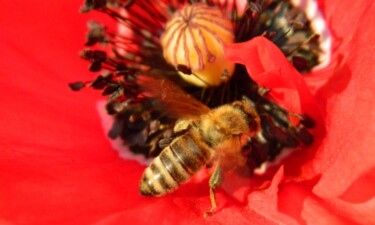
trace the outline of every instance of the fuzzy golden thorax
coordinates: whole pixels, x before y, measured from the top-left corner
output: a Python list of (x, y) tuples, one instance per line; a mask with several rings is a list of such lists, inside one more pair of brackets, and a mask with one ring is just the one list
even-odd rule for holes
[(207, 114), (202, 116), (201, 120), (200, 127), (202, 133), (202, 137), (213, 147), (218, 145), (223, 142), (229, 139), (247, 132), (249, 128), (247, 122), (246, 114), (241, 110), (231, 105), (223, 105)]

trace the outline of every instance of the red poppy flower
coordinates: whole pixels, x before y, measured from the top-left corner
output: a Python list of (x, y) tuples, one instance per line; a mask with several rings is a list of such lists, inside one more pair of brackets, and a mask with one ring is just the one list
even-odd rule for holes
[[(235, 61), (242, 62), (266, 84), (271, 81), (260, 76), (275, 77), (282, 71), (280, 79), (288, 73), (293, 79), (293, 83), (284, 82), (287, 89), (293, 84), (298, 93), (300, 107), (324, 121), (314, 135), (317, 141), (309, 148), (294, 154), (285, 161), (273, 178), (270, 187), (264, 190), (254, 190), (246, 195), (246, 204), (241, 204), (220, 190), (217, 197), (220, 209), (213, 217), (203, 218), (202, 213), (210, 207), (206, 179), (199, 183), (188, 183), (172, 194), (159, 198), (145, 198), (138, 194), (139, 179), (145, 167), (134, 161), (121, 159), (112, 149), (103, 131), (100, 118), (96, 110), (97, 94), (90, 91), (73, 94), (65, 85), (73, 80), (88, 78), (92, 76), (84, 70), (86, 63), (77, 58), (83, 42), (86, 23), (89, 17), (77, 13), (81, 1), (71, 0), (51, 3), (44, 1), (13, 1), (2, 4), (0, 20), (2, 54), (0, 63), (1, 79), (0, 83), (2, 106), (0, 112), (1, 121), (0, 182), (0, 224), (104, 224), (149, 223), (153, 222), (191, 224), (242, 224), (250, 222), (257, 224), (375, 224), (375, 218), (372, 214), (375, 210), (375, 154), (374, 150), (375, 118), (373, 107), (375, 80), (372, 75), (375, 71), (373, 50), (375, 45), (374, 31), (372, 27), (375, 23), (375, 5), (370, 1), (318, 1), (319, 6), (333, 34), (333, 53), (331, 62), (326, 68), (294, 81), (296, 71), (288, 65), (277, 49), (262, 38), (241, 45), (241, 47), (255, 49), (260, 46), (272, 54), (239, 55), (234, 57), (238, 45), (228, 47), (226, 54)], [(249, 58), (257, 57), (259, 63), (248, 62)]]

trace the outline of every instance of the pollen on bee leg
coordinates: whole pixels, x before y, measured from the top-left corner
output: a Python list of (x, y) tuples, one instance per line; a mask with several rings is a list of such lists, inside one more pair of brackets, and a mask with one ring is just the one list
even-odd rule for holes
[(167, 22), (165, 30), (161, 37), (161, 43), (165, 60), (176, 68), (186, 68), (179, 73), (183, 79), (197, 86), (216, 86), (228, 80), (233, 73), (234, 69), (234, 64), (224, 58), (224, 53), (223, 46), (234, 42), (234, 29), (231, 20), (225, 16), (219, 8), (200, 3), (188, 5), (175, 13), (172, 19)]

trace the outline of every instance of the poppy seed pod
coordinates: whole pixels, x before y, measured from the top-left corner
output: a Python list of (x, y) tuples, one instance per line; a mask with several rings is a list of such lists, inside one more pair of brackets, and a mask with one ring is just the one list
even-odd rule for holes
[(205, 4), (194, 4), (188, 5), (176, 12), (172, 18), (167, 22), (165, 30), (161, 38), (161, 44), (163, 48), (163, 54), (166, 61), (178, 69), (179, 65), (183, 65), (190, 70), (188, 72), (179, 70), (179, 73), (183, 79), (197, 86), (205, 87), (208, 86), (217, 86), (229, 79), (233, 72), (234, 68), (234, 64), (224, 58), (223, 46), (234, 42), (234, 34), (232, 22), (224, 16), (221, 10), (216, 7), (211, 7)]

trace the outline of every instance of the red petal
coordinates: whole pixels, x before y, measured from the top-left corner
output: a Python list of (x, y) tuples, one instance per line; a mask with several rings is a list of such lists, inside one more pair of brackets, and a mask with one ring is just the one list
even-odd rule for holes
[(280, 224), (298, 224), (296, 220), (292, 217), (290, 217), (282, 213), (278, 209), (278, 193), (279, 189), (278, 187), (284, 175), (283, 167), (280, 168), (273, 178), (271, 185), (268, 189), (260, 191), (255, 191), (249, 195), (248, 202), (249, 202), (248, 207), (266, 218), (270, 221), (276, 221)]
[[(323, 199), (313, 194), (311, 190), (317, 182), (316, 180), (306, 181), (299, 183), (289, 183), (280, 185), (279, 200), (279, 207), (281, 211), (294, 217), (297, 218), (300, 224), (356, 224), (372, 224), (375, 222), (371, 212), (374, 210), (374, 201), (369, 202), (359, 205), (350, 204), (338, 199)], [(293, 202), (293, 204), (289, 203)]]
[(312, 95), (309, 91), (302, 77), (289, 62), (277, 46), (267, 39), (263, 37), (257, 37), (245, 43), (237, 43), (225, 47), (225, 53), (227, 58), (231, 61), (245, 65), (250, 75), (259, 85), (273, 89), (270, 93), (279, 103), (283, 105), (289, 110), (293, 112), (300, 113), (302, 112), (309, 113), (313, 116), (319, 117), (319, 114), (316, 109), (310, 110), (315, 106), (318, 108)]
[(77, 10), (80, 4), (69, 1), (51, 3), (43, 1), (36, 2), (14, 1), (2, 4), (0, 24), (2, 52), (0, 63), (0, 72), (3, 76), (0, 81), (2, 109), (0, 111), (1, 122), (0, 181), (0, 221), (15, 224), (65, 224), (74, 221), (79, 224), (85, 224), (93, 222), (109, 211), (115, 211), (125, 204), (123, 200), (132, 196), (122, 190), (129, 189), (136, 193), (138, 185), (136, 179), (125, 184), (118, 183), (118, 178), (131, 174), (139, 166), (119, 160), (108, 144), (103, 133), (98, 116), (94, 114), (96, 93), (72, 93), (67, 86), (68, 82), (89, 77), (86, 71), (87, 64), (78, 58), (78, 53), (82, 46), (87, 19), (78, 15)]
[[(327, 124), (329, 124), (327, 136), (316, 157), (315, 168), (317, 172), (321, 171), (323, 174), (322, 179), (313, 191), (321, 196), (328, 197), (341, 196), (349, 187), (354, 188), (350, 193), (361, 192), (362, 188), (354, 184), (361, 176), (375, 172), (375, 141), (373, 137), (375, 134), (375, 122), (374, 105), (375, 94), (374, 90), (375, 86), (375, 81), (372, 74), (375, 74), (375, 67), (373, 63), (375, 58), (371, 50), (375, 45), (374, 30), (369, 28), (375, 26), (375, 19), (373, 15), (375, 12), (375, 5), (365, 1), (361, 7), (357, 4), (345, 3), (346, 8), (340, 5), (336, 5), (335, 12), (330, 18), (331, 23), (338, 23), (339, 16), (346, 12), (353, 13), (359, 17), (351, 16), (354, 24), (348, 27), (349, 33), (344, 32), (342, 27), (338, 27), (336, 40), (343, 40), (346, 44), (345, 53), (341, 46), (338, 54), (342, 54), (342, 66), (336, 69), (336, 73), (328, 83), (320, 89), (317, 93), (318, 98), (325, 100), (327, 115)], [(364, 201), (375, 195), (375, 191), (370, 192), (366, 191), (367, 198), (345, 196), (346, 199), (351, 199), (351, 201)], [(375, 178), (367, 176), (367, 185), (371, 186), (375, 186)], [(333, 10), (330, 5), (326, 5), (326, 11)], [(358, 20), (362, 23), (356, 27)], [(357, 28), (353, 31), (353, 26)]]
[[(375, 217), (372, 215), (375, 210), (375, 196), (367, 201), (359, 204), (354, 204), (346, 202), (336, 198), (330, 199), (326, 199), (324, 203), (325, 203), (327, 212), (332, 215), (332, 211), (335, 212), (351, 222), (347, 224), (361, 224), (365, 225), (370, 224), (375, 224)], [(310, 219), (310, 221), (314, 221), (314, 216), (305, 215), (305, 217)], [(309, 205), (309, 202), (305, 203)]]
[[(97, 93), (87, 91), (72, 93), (65, 84), (78, 79), (90, 79), (85, 68), (87, 64), (76, 57), (82, 46), (87, 19), (93, 15), (78, 15), (79, 1), (72, 0), (51, 4), (45, 1), (14, 1), (2, 4), (0, 19), (2, 53), (0, 63), (1, 78), (0, 83), (2, 108), (0, 112), (1, 119), (0, 184), (0, 222), (20, 224), (97, 224), (147, 223), (152, 221), (202, 224), (201, 213), (209, 208), (208, 191), (201, 187), (206, 187), (207, 183), (185, 185), (174, 194), (161, 198), (146, 198), (138, 196), (138, 180), (144, 168), (135, 163), (118, 158), (105, 137), (95, 107)], [(321, 196), (341, 196), (345, 201), (362, 203), (354, 205), (337, 199), (324, 202), (327, 207), (342, 209), (342, 215), (360, 219), (374, 211), (371, 188), (367, 190), (365, 195), (353, 196), (354, 192), (362, 192), (362, 184), (374, 184), (370, 165), (374, 165), (373, 150), (374, 142), (370, 138), (374, 133), (374, 115), (367, 113), (372, 112), (374, 80), (368, 74), (374, 73), (374, 58), (369, 50), (374, 46), (372, 30), (374, 7), (363, 6), (361, 2), (336, 1), (325, 6), (326, 11), (336, 17), (329, 17), (333, 27), (339, 27), (335, 33), (338, 38), (343, 37), (344, 47), (339, 48), (341, 53), (351, 52), (344, 60), (351, 73), (344, 73), (347, 82), (337, 87), (334, 81), (318, 92), (321, 99), (327, 98), (330, 132), (316, 166), (317, 171), (326, 171), (314, 192)], [(218, 193), (218, 201), (224, 208), (204, 223), (229, 223), (244, 224), (250, 220), (258, 224), (274, 224), (289, 223), (289, 217), (277, 215), (273, 210), (275, 185), (269, 192), (265, 191), (262, 198), (253, 193), (247, 209), (226, 197), (223, 193)], [(309, 199), (302, 210), (302, 216), (308, 222), (315, 215), (321, 215)], [(290, 91), (288, 82), (282, 81), (286, 88), (278, 93)], [(306, 97), (297, 87), (299, 98)], [(260, 207), (269, 200), (273, 203), (266, 207)], [(368, 216), (364, 222), (375, 223)], [(335, 92), (329, 92), (330, 88), (335, 91), (341, 91), (338, 97)], [(367, 26), (357, 26), (364, 21), (368, 22)], [(342, 16), (351, 11), (351, 17)], [(293, 188), (287, 187), (294, 196)]]

